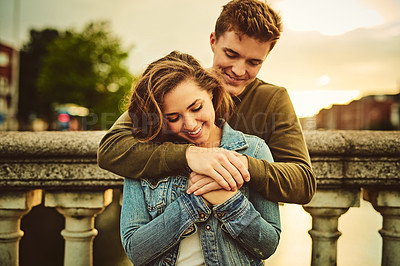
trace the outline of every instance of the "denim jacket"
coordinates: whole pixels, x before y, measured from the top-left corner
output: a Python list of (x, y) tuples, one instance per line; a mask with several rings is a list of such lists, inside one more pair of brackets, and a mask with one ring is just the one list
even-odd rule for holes
[[(134, 265), (175, 265), (178, 255), (180, 240), (195, 233), (199, 229), (202, 249), (206, 265), (263, 265), (262, 260), (271, 256), (276, 250), (280, 237), (280, 217), (277, 203), (268, 201), (255, 191), (250, 191), (247, 185), (243, 185), (239, 192), (224, 203), (208, 207), (201, 197), (186, 193), (188, 176), (187, 172), (183, 174), (179, 174), (162, 178), (158, 180), (143, 179), (139, 180), (125, 179), (121, 215), (121, 238), (124, 250)], [(226, 122), (223, 129), (220, 147), (231, 150), (259, 159), (273, 161), (269, 148), (262, 139), (233, 130)]]

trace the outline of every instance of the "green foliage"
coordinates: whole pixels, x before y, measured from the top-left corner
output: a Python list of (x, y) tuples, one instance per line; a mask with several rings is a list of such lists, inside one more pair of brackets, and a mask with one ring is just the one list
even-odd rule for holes
[(21, 130), (29, 130), (30, 128), (31, 116), (34, 115), (42, 118), (48, 121), (51, 120), (51, 102), (45, 99), (41, 93), (39, 93), (36, 84), (37, 80), (42, 64), (43, 59), (48, 52), (47, 47), (53, 40), (59, 37), (59, 32), (54, 29), (46, 29), (42, 31), (30, 30), (30, 40), (22, 48), (20, 52), (20, 62), (19, 85), (19, 95), (18, 118)]
[(53, 106), (57, 104), (72, 103), (88, 108), (91, 113), (91, 122), (84, 125), (84, 129), (104, 129), (111, 125), (122, 112), (120, 103), (130, 90), (132, 78), (124, 63), (128, 56), (128, 52), (123, 49), (119, 39), (113, 35), (107, 22), (89, 23), (81, 32), (70, 30), (61, 33), (44, 47), (47, 52), (43, 55), (35, 86), (37, 87), (38, 94), (42, 97), (44, 102), (51, 103)]

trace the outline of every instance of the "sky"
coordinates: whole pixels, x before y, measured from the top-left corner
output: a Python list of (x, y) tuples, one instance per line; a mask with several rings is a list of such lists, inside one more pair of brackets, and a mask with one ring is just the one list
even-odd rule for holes
[[(341, 104), (371, 94), (394, 94), (400, 92), (400, 15), (400, 0), (271, 0), (267, 2), (282, 15), (284, 29), (281, 38), (267, 58), (258, 76), (267, 82), (286, 87), (299, 117), (310, 116), (333, 104)], [(178, 50), (192, 54), (207, 68), (212, 65), (212, 54), (209, 43), (209, 36), (213, 30), (215, 21), (227, 0), (148, 0), (144, 1), (134, 0), (73, 0), (65, 1), (43, 0), (0, 0), (0, 41), (18, 47), (28, 40), (29, 29), (41, 30), (47, 28), (55, 28), (59, 30), (73, 29), (80, 30), (91, 21), (108, 20), (114, 34), (119, 37), (124, 47), (131, 52), (127, 63), (132, 74), (140, 74), (148, 64), (173, 50)]]

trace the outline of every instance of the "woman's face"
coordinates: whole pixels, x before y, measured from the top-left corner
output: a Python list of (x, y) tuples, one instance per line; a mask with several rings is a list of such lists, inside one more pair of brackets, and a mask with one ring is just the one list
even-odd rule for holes
[(209, 141), (215, 136), (217, 126), (215, 124), (215, 111), (213, 106), (211, 93), (201, 88), (192, 80), (185, 80), (165, 95), (163, 102), (163, 114), (167, 121), (168, 131), (198, 146), (206, 146)]

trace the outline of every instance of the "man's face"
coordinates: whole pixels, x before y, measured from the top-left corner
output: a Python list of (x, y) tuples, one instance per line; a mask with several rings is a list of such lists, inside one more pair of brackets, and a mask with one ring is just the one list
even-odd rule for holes
[(215, 33), (212, 33), (210, 37), (210, 42), (212, 50), (214, 54), (213, 61), (213, 68), (222, 71), (223, 78), (225, 82), (225, 87), (231, 95), (239, 95), (247, 85), (254, 81), (259, 71), (271, 48), (271, 41), (267, 42), (261, 42), (252, 37), (243, 34), (239, 36), (236, 32), (232, 31), (224, 33), (217, 41), (215, 37)]

